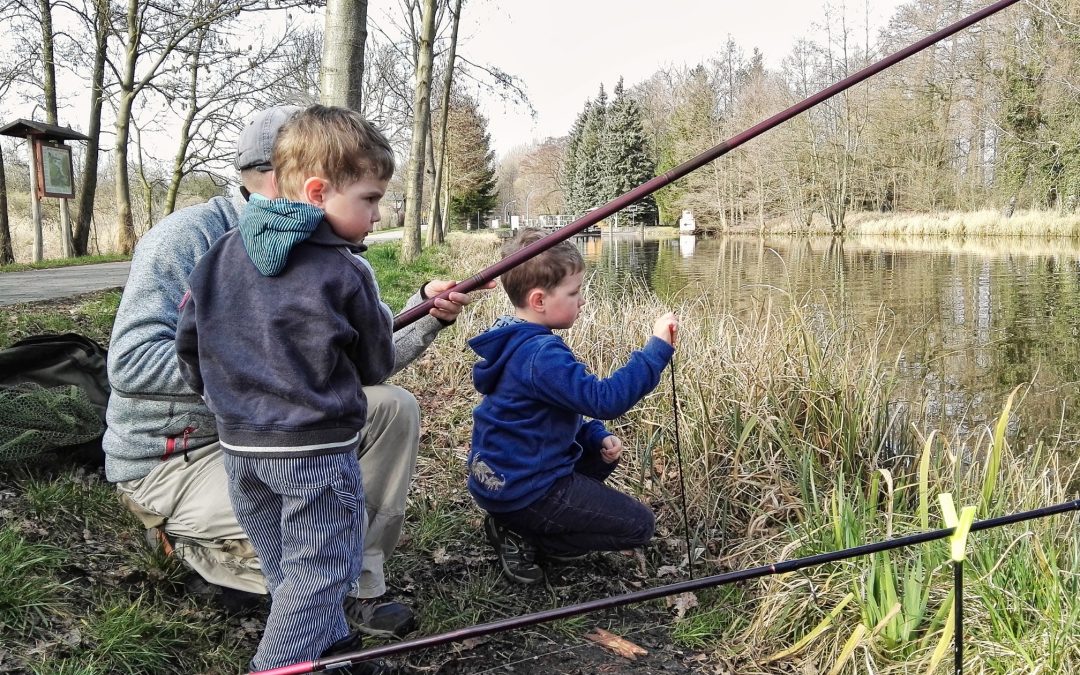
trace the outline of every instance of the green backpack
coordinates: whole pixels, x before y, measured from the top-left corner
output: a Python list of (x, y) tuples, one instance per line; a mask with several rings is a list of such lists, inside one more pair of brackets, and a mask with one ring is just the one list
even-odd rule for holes
[(107, 374), (107, 351), (92, 339), (73, 333), (35, 336), (20, 341), (0, 352), (0, 462), (26, 459), (47, 451), (65, 448), (77, 448), (82, 453), (90, 451), (95, 462), (101, 460), (100, 438), (105, 429), (105, 412), (110, 391)]

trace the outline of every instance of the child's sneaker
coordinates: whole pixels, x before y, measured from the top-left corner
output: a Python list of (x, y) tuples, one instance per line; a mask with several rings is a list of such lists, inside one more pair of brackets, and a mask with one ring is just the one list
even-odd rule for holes
[(510, 579), (520, 584), (531, 584), (541, 581), (544, 576), (543, 571), (536, 563), (536, 548), (519, 535), (504, 527), (497, 524), (491, 515), (486, 515), (484, 526), (487, 537), (497, 554), (505, 575)]

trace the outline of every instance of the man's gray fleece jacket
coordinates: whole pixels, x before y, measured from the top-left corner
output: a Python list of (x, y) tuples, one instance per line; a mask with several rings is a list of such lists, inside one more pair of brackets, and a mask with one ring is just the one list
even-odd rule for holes
[[(187, 290), (187, 279), (196, 263), (218, 238), (237, 225), (246, 203), (242, 198), (215, 197), (206, 203), (182, 209), (163, 219), (141, 238), (135, 250), (129, 274), (113, 328), (108, 354), (108, 371), (112, 390), (107, 411), (107, 427), (103, 441), (108, 479), (115, 482), (144, 478), (155, 466), (217, 440), (215, 417), (181, 377), (174, 344), (181, 300)], [(395, 362), (392, 375), (417, 357), (431, 343), (443, 324), (429, 315), (394, 334)], [(414, 306), (423, 300), (419, 293), (410, 298), (406, 307)]]

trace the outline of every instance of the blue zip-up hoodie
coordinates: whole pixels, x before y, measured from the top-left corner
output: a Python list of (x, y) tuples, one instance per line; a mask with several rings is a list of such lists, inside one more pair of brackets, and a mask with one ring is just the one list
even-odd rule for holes
[(309, 238), (289, 250), (287, 264), (277, 276), (264, 276), (250, 258), (237, 228), (222, 236), (199, 261), (189, 277), (190, 294), (184, 302), (174, 343), (183, 377), (203, 398), (216, 418), (218, 435), (226, 452), (262, 456), (298, 456), (353, 451), (366, 420), (366, 401), (361, 386), (382, 382), (394, 369), (393, 314), (380, 300), (374, 275), (367, 262), (356, 254), (365, 249), (340, 238), (322, 220)]
[[(583, 452), (598, 453), (604, 438), (610, 434), (598, 420), (609, 420), (624, 414), (658, 385), (661, 374), (670, 361), (675, 349), (659, 338), (651, 337), (643, 349), (633, 352), (626, 364), (603, 380), (590, 372), (560, 337), (542, 325), (525, 322), (494, 328), (468, 341), (481, 360), (473, 367), (474, 386), (485, 397), (474, 410), (474, 427), (470, 454), (468, 487), (478, 504), (487, 511), (504, 513), (525, 508), (546, 494), (556, 480), (570, 474)], [(596, 419), (584, 424), (582, 414)]]

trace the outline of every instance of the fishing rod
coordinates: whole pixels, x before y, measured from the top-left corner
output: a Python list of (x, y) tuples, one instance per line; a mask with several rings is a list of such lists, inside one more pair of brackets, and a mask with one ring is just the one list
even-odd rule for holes
[[(405, 641), (259, 672), (250, 675), (297, 675), (334, 669), (364, 661), (457, 642), (626, 605), (773, 575), (780, 575), (820, 565), (947, 538), (955, 532), (955, 526), (937, 530), (922, 532), (836, 551), (680, 582), (505, 619)], [(974, 532), (1080, 510), (1080, 498), (1054, 505), (974, 522), (969, 531)]]
[(467, 293), (486, 284), (508, 270), (595, 224), (627, 206), (667, 185), (778, 125), (938, 42), (1020, 1), (1016, 0), (1000, 0), (867, 67), (721, 143), (601, 206), (580, 218), (525, 247), (438, 295), (400, 313), (394, 320), (394, 331), (400, 330), (427, 315), (437, 298), (447, 298), (451, 292)]

